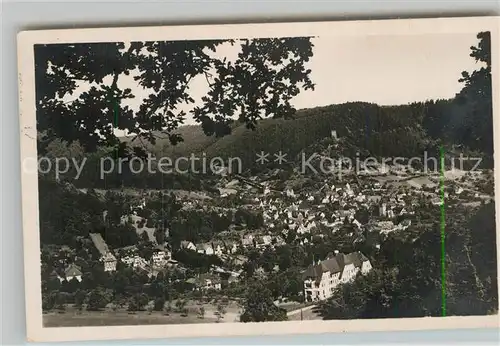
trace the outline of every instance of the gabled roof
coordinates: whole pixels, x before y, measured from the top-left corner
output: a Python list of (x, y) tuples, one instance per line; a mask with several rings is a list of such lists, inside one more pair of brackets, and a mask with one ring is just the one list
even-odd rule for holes
[(72, 264), (68, 266), (65, 271), (65, 276), (68, 277), (81, 276), (82, 274), (82, 273), (79, 267), (73, 264)]
[(194, 245), (191, 241), (187, 241), (183, 240), (185, 241), (181, 241), (180, 246), (181, 244), (182, 249), (183, 248)]
[(111, 262), (116, 261), (116, 257), (110, 252), (108, 252), (102, 256), (102, 261), (107, 262)]
[(51, 277), (57, 277), (57, 278), (61, 277), (61, 276), (59, 272), (60, 270), (53, 269), (51, 273), (50, 274)]
[(212, 248), (212, 246), (208, 243), (203, 243), (201, 244), (197, 244), (196, 247), (197, 250), (203, 250), (205, 251)]
[(96, 233), (89, 233), (90, 237), (94, 244), (94, 245), (103, 257), (109, 251), (108, 247), (101, 235), (102, 234)]
[(214, 240), (213, 242), (212, 240), (212, 245), (214, 248), (218, 246), (223, 247), (224, 247), (224, 243), (222, 241)]
[(309, 266), (303, 274), (303, 279), (310, 278), (320, 279), (323, 273), (328, 272), (333, 273), (331, 274), (341, 273), (346, 265), (352, 264), (356, 267), (361, 267), (363, 262), (368, 261), (368, 259), (362, 253), (358, 252), (352, 252), (354, 253), (346, 254), (340, 253), (321, 262), (315, 265)]

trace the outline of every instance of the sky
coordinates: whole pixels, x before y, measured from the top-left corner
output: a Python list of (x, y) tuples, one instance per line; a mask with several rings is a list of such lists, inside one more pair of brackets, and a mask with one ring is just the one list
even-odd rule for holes
[(472, 71), (478, 67), (470, 56), (470, 46), (477, 44), (476, 34), (442, 34), (440, 35), (391, 36), (375, 36), (314, 39), (314, 56), (309, 65), (312, 80), (316, 83), (316, 91), (303, 93), (294, 100), (296, 107), (300, 108), (352, 101), (365, 101), (385, 105), (405, 104), (416, 101), (452, 97), (464, 86), (458, 82), (463, 70)]
[[(470, 47), (477, 44), (476, 33), (463, 34), (395, 35), (391, 36), (369, 35), (365, 36), (319, 37), (313, 39), (313, 56), (306, 65), (311, 69), (311, 78), (315, 85), (315, 91), (303, 91), (292, 100), (292, 104), (298, 109), (355, 101), (373, 102), (382, 105), (396, 105), (432, 99), (451, 98), (463, 87), (458, 81), (463, 70), (472, 71), (479, 67), (470, 56)], [(125, 102), (134, 109), (138, 109), (142, 99), (148, 95), (148, 91), (138, 88), (132, 73), (129, 77), (122, 76), (117, 83), (120, 88), (131, 88), (136, 98)], [(190, 95), (198, 101), (207, 91), (206, 79), (201, 76), (190, 83)], [(219, 48), (216, 53), (219, 57), (225, 56), (230, 60), (236, 57), (240, 47), (226, 45)], [(184, 125), (194, 124), (194, 120), (188, 115)], [(80, 86), (79, 91), (86, 90), (88, 86)], [(191, 106), (181, 108), (189, 112)], [(78, 92), (71, 97), (78, 96)]]

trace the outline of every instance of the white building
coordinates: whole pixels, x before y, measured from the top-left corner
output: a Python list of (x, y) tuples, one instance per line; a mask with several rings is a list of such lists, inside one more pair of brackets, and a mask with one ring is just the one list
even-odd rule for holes
[(125, 264), (130, 266), (133, 265), (134, 261), (134, 257), (132, 256), (121, 257), (121, 262), (123, 262)]
[(114, 255), (110, 252), (109, 252), (100, 258), (101, 262), (103, 262), (104, 266), (104, 271), (116, 271), (117, 260), (116, 259)]
[(224, 253), (224, 247), (225, 247), (223, 243), (219, 242), (214, 242), (212, 243), (213, 253), (217, 256), (222, 256)]
[(115, 257), (111, 252), (108, 247), (101, 235), (102, 234), (96, 233), (90, 233), (91, 239), (94, 245), (101, 255), (100, 260), (104, 265), (104, 271), (115, 271), (116, 269), (117, 261)]
[(384, 217), (386, 216), (387, 211), (387, 207), (386, 203), (382, 203), (379, 208), (379, 216)]
[(158, 266), (164, 265), (169, 260), (171, 256), (169, 252), (168, 251), (160, 250), (156, 250), (153, 254), (151, 258), (153, 265)]
[(133, 260), (133, 268), (136, 269), (147, 270), (148, 263), (147, 262), (145, 259), (139, 256), (135, 256)]
[(197, 244), (196, 247), (197, 252), (203, 254), (208, 255), (212, 255), (214, 254), (214, 250), (212, 246), (208, 243), (204, 243), (202, 244)]
[(360, 252), (355, 252), (348, 254), (337, 254), (317, 263), (309, 267), (303, 274), (304, 284), (305, 299), (309, 302), (319, 301), (327, 299), (331, 297), (336, 287), (341, 283), (346, 283), (352, 280), (360, 271), (363, 275), (369, 272), (372, 268), (370, 261)]
[(238, 250), (238, 244), (237, 242), (227, 241), (225, 243), (226, 250), (231, 254), (233, 254), (237, 252)]

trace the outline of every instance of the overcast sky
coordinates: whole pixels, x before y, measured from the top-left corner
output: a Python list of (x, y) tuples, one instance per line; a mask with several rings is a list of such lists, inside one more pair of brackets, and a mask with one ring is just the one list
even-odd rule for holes
[(314, 56), (309, 64), (312, 71), (312, 79), (317, 85), (315, 91), (303, 93), (296, 98), (295, 105), (300, 108), (352, 101), (366, 101), (386, 105), (404, 104), (415, 101), (453, 97), (463, 86), (458, 81), (463, 70), (473, 70), (478, 67), (470, 56), (470, 46), (477, 43), (476, 34), (465, 35), (461, 34), (443, 35), (393, 36), (372, 36), (348, 38), (319, 38), (314, 40)]
[[(313, 39), (314, 55), (307, 65), (312, 70), (311, 77), (316, 86), (314, 91), (304, 91), (293, 99), (293, 105), (299, 109), (355, 101), (373, 102), (382, 105), (394, 105), (426, 100), (452, 97), (463, 87), (458, 81), (463, 70), (471, 71), (479, 67), (470, 56), (470, 46), (477, 44), (476, 33), (469, 34), (449, 34), (390, 36), (321, 37)], [(125, 102), (136, 110), (143, 98), (147, 96), (147, 91), (140, 90), (130, 75), (119, 80), (119, 88), (130, 87), (137, 98)], [(190, 87), (190, 94), (197, 101), (207, 90), (206, 79), (201, 76), (192, 80)], [(235, 57), (240, 47), (222, 46), (217, 52), (217, 56), (226, 56), (230, 59)], [(189, 117), (184, 124), (194, 124), (193, 119)], [(82, 85), (81, 92), (87, 88)], [(191, 108), (181, 107), (187, 110)]]

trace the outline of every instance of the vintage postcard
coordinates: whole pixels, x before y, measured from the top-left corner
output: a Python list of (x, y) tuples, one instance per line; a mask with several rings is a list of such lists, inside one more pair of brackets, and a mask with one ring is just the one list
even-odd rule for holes
[(498, 238), (495, 200), (499, 139), (499, 19), (494, 17), (395, 20), (112, 28), (27, 31), (18, 35), (20, 120), (27, 329), (30, 341), (46, 341), (316, 333), (498, 327)]

